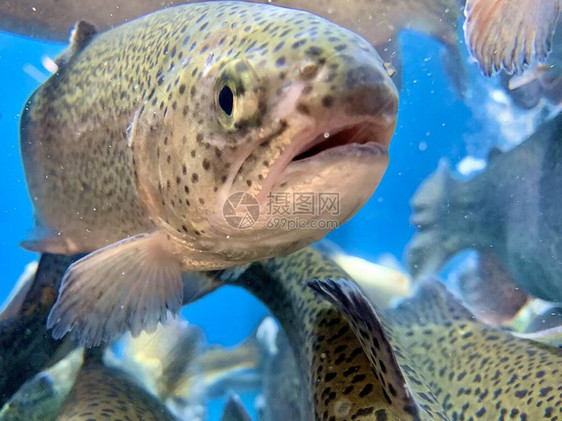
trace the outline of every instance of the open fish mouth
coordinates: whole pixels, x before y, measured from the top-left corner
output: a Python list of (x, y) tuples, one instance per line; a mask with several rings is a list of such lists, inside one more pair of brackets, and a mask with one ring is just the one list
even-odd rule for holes
[[(327, 130), (312, 129), (306, 130), (297, 135), (292, 144), (274, 165), (270, 174), (265, 181), (261, 196), (278, 187), (283, 189), (288, 183), (294, 185), (300, 181), (308, 180), (313, 176), (344, 163), (349, 166), (351, 162), (355, 162), (359, 165), (370, 163), (374, 165), (382, 160), (387, 161), (388, 157), (388, 148), (394, 129), (394, 123), (383, 121), (379, 118), (362, 118), (351, 122), (348, 120), (339, 124), (332, 123)], [(338, 184), (343, 180), (332, 180), (334, 184)]]
[(330, 132), (324, 132), (315, 137), (312, 141), (304, 145), (292, 159), (290, 164), (318, 158), (328, 157), (330, 153), (337, 154), (341, 153), (358, 145), (362, 145), (376, 152), (383, 154), (387, 153), (388, 145), (389, 141), (381, 135), (381, 127), (373, 122), (365, 121), (337, 129)]

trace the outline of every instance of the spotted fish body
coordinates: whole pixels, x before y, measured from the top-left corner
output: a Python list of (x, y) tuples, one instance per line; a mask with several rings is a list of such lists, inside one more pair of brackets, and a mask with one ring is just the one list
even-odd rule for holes
[[(461, 64), (461, 58), (457, 34), (457, 24), (460, 13), (459, 0), (320, 0), (314, 2), (303, 0), (251, 0), (260, 3), (267, 3), (311, 12), (324, 17), (359, 34), (376, 47), (381, 55), (394, 66), (398, 73), (394, 79), (399, 81), (401, 65), (400, 49), (397, 42), (398, 34), (402, 29), (415, 30), (435, 38), (443, 43), (447, 53), (444, 57), (446, 70), (459, 94), (466, 90), (467, 76)], [(82, 19), (92, 23), (101, 31), (163, 7), (186, 3), (182, 0), (167, 0), (164, 5), (160, 0), (96, 0), (86, 4), (76, 2), (69, 0), (44, 0), (39, 4), (30, 0), (22, 0), (17, 2), (6, 2), (0, 5), (0, 29), (29, 36), (60, 41), (66, 41), (69, 30), (74, 23)]]
[[(304, 420), (312, 419), (309, 411), (315, 412), (314, 419), (413, 420), (495, 419), (510, 416), (525, 420), (555, 420), (561, 404), (562, 382), (562, 350), (536, 342), (516, 337), (507, 332), (482, 324), (436, 281), (426, 281), (413, 297), (394, 309), (385, 312), (373, 306), (357, 286), (332, 262), (309, 248), (285, 258), (277, 258), (252, 266), (236, 283), (245, 286), (267, 304), (284, 327), (294, 352), (301, 383), (310, 394), (303, 404)], [(319, 301), (305, 285), (312, 287), (326, 302)]]
[(388, 318), (394, 322), (396, 327), (389, 329), (387, 333), (393, 345), (400, 346), (410, 357), (418, 372), (427, 379), (432, 390), (450, 419), (479, 419), (498, 419), (503, 416), (521, 420), (555, 420), (559, 418), (562, 405), (562, 350), (536, 342), (518, 338), (505, 331), (479, 323), (437, 280), (424, 285), (413, 298), (406, 301), (388, 314)]
[[(31, 239), (23, 243), (28, 249), (66, 254), (97, 251), (69, 268), (49, 322), (57, 338), (72, 330), (85, 345), (97, 344), (129, 328), (136, 332), (165, 318), (167, 310), (177, 311), (181, 302), (181, 272), (231, 267), (298, 249), (324, 236), (330, 229), (273, 229), (268, 225), (267, 202), (270, 192), (282, 194), (327, 192), (339, 194), (339, 223), (345, 222), (369, 199), (387, 166), (387, 147), (396, 124), (397, 93), (375, 49), (357, 35), (309, 13), (260, 4), (236, 2), (195, 3), (159, 11), (96, 36), (91, 26), (81, 21), (74, 30), (72, 47), (59, 60), (59, 71), (31, 96), (21, 120), (21, 146), (29, 190), (35, 207), (37, 225)], [(240, 229), (243, 217), (237, 215), (238, 195), (251, 198), (262, 210), (248, 229)], [(333, 219), (329, 211), (317, 209), (304, 220)], [(127, 293), (144, 284), (142, 303), (140, 295)]]
[(562, 402), (562, 351), (555, 347), (516, 337), (509, 333), (479, 323), (471, 313), (453, 298), (439, 281), (433, 280), (424, 281), (415, 296), (387, 314), (373, 307), (354, 283), (344, 279), (339, 280), (315, 281), (310, 284), (345, 314), (369, 354), (370, 361), (376, 361), (377, 347), (371, 336), (376, 336), (381, 329), (388, 338), (399, 365), (404, 372), (419, 408), (423, 409), (436, 404), (442, 408), (437, 419), (453, 420), (460, 419), (501, 419), (508, 416), (513, 419), (528, 420), (557, 420)]
[(128, 419), (150, 421), (171, 421), (175, 419), (166, 408), (155, 397), (133, 382), (129, 377), (115, 369), (106, 368), (100, 361), (86, 361), (81, 369), (69, 394), (63, 404), (57, 417), (57, 421), (74, 421), (92, 419), (121, 420)]
[[(302, 421), (312, 420), (349, 419), (362, 421), (388, 419), (415, 420), (422, 416), (406, 392), (404, 379), (391, 353), (385, 352), (380, 356), (385, 365), (384, 372), (378, 367), (372, 367), (357, 337), (344, 317), (333, 305), (315, 296), (312, 290), (305, 285), (305, 281), (315, 278), (320, 279), (335, 276), (346, 276), (335, 263), (310, 247), (286, 257), (273, 259), (253, 265), (240, 277), (231, 282), (247, 289), (263, 301), (277, 318), (285, 331), (294, 352), (301, 390), (297, 400), (289, 403), (293, 408), (291, 415), (302, 415)], [(276, 414), (267, 414), (267, 420), (276, 419)], [(381, 337), (382, 343), (387, 344), (386, 339)]]

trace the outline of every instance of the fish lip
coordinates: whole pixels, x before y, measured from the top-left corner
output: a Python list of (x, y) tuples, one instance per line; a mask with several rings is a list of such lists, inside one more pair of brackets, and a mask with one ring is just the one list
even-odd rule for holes
[[(325, 159), (329, 162), (332, 157), (350, 155), (354, 152), (366, 152), (371, 156), (387, 156), (390, 142), (395, 128), (396, 120), (369, 116), (352, 119), (348, 118), (342, 121), (316, 125), (316, 128), (303, 130), (296, 138), (295, 143), (300, 143), (300, 147), (290, 149), (271, 169), (271, 173), (264, 181), (264, 188), (260, 194), (264, 196), (282, 182), (278, 181), (284, 179), (286, 174), (299, 167), (303, 167), (316, 161)], [(353, 133), (356, 129), (356, 137), (352, 136), (342, 143), (338, 145), (324, 149), (308, 157), (300, 159), (303, 153), (311, 150), (324, 142), (333, 142), (335, 137)], [(330, 137), (324, 138), (324, 133), (330, 133)]]
[[(324, 157), (329, 153), (339, 153), (352, 148), (355, 145), (362, 145), (372, 148), (373, 152), (377, 152), (381, 154), (387, 153), (390, 140), (390, 136), (385, 136), (381, 131), (381, 125), (378, 120), (366, 119), (349, 124), (343, 125), (334, 129), (323, 131), (308, 142), (304, 143), (300, 149), (298, 149), (287, 166), (293, 165), (298, 162), (305, 162)], [(384, 126), (382, 130), (384, 133)]]

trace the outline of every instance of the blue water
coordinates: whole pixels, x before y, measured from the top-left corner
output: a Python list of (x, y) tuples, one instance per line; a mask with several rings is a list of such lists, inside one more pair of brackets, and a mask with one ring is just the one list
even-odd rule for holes
[[(436, 168), (438, 161), (444, 157), (456, 164), (466, 153), (462, 135), (475, 130), (470, 111), (453, 92), (439, 60), (440, 47), (438, 43), (414, 33), (406, 33), (401, 36), (402, 50), (407, 52), (404, 57), (403, 90), (401, 94), (398, 125), (390, 150), (390, 164), (382, 183), (369, 203), (348, 223), (328, 236), (350, 253), (369, 259), (375, 259), (385, 252), (404, 262), (404, 248), (414, 231), (408, 221), (410, 213), (409, 200), (421, 181)], [(40, 83), (23, 70), (31, 66), (48, 75), (41, 62), (43, 56), (56, 57), (63, 49), (63, 45), (36, 41), (0, 32), (0, 79), (2, 87), (0, 105), (0, 161), (3, 177), (0, 187), (0, 193), (3, 198), (0, 206), (2, 281), (0, 285), (0, 303), (7, 295), (26, 264), (38, 257), (21, 249), (18, 245), (33, 225), (32, 211), (26, 189), (19, 152), (18, 131), (20, 112), (27, 98)], [(188, 320), (204, 328), (209, 342), (230, 345), (238, 343), (250, 333), (266, 311), (263, 305), (244, 291), (229, 287), (220, 290), (184, 309), (183, 313)], [(218, 419), (219, 407), (213, 407), (210, 419)]]

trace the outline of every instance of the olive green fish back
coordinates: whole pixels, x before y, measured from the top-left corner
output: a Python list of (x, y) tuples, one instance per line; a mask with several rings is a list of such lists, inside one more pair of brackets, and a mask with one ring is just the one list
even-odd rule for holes
[(349, 324), (332, 305), (316, 296), (303, 282), (314, 278), (321, 279), (336, 276), (346, 276), (336, 264), (313, 249), (307, 248), (286, 257), (272, 259), (252, 266), (239, 278), (232, 283), (246, 288), (264, 302), (278, 319), (286, 332), (295, 355), (301, 376), (301, 384), (305, 385), (302, 394), (304, 420), (314, 419), (321, 420), (339, 419), (370, 420), (396, 419), (407, 420), (418, 420), (417, 408), (411, 408), (411, 400), (404, 401), (398, 390), (404, 387), (401, 377), (395, 377), (395, 372), (385, 373), (379, 370), (374, 370)]
[(94, 359), (86, 362), (79, 373), (72, 388), (61, 409), (57, 421), (82, 421), (90, 419), (119, 420), (128, 419), (150, 421), (173, 421), (174, 419), (165, 406), (158, 401), (155, 397), (136, 384), (127, 376), (118, 370), (105, 367), (100, 361)]
[(413, 415), (416, 419), (439, 420), (449, 420), (428, 382), (423, 376), (406, 350), (395, 339), (392, 334), (402, 334), (391, 329), (392, 322), (388, 322), (379, 316), (382, 312), (375, 310), (373, 305), (359, 288), (352, 280), (345, 278), (334, 279), (333, 278), (309, 280), (308, 285), (325, 299), (334, 305), (349, 322), (368, 358), (376, 372), (383, 373), (389, 377), (400, 379), (400, 388), (396, 388), (396, 383), (388, 383), (382, 375), (381, 382), (386, 393), (400, 396), (402, 401), (407, 403), (405, 410)]
[(562, 402), (562, 350), (536, 342), (518, 338), (507, 332), (481, 324), (437, 281), (426, 281), (420, 288), (414, 298), (406, 301), (387, 315), (396, 325), (385, 327), (393, 345), (399, 345), (426, 379), (448, 415), (454, 419), (501, 419), (509, 417), (520, 420), (559, 419)]

